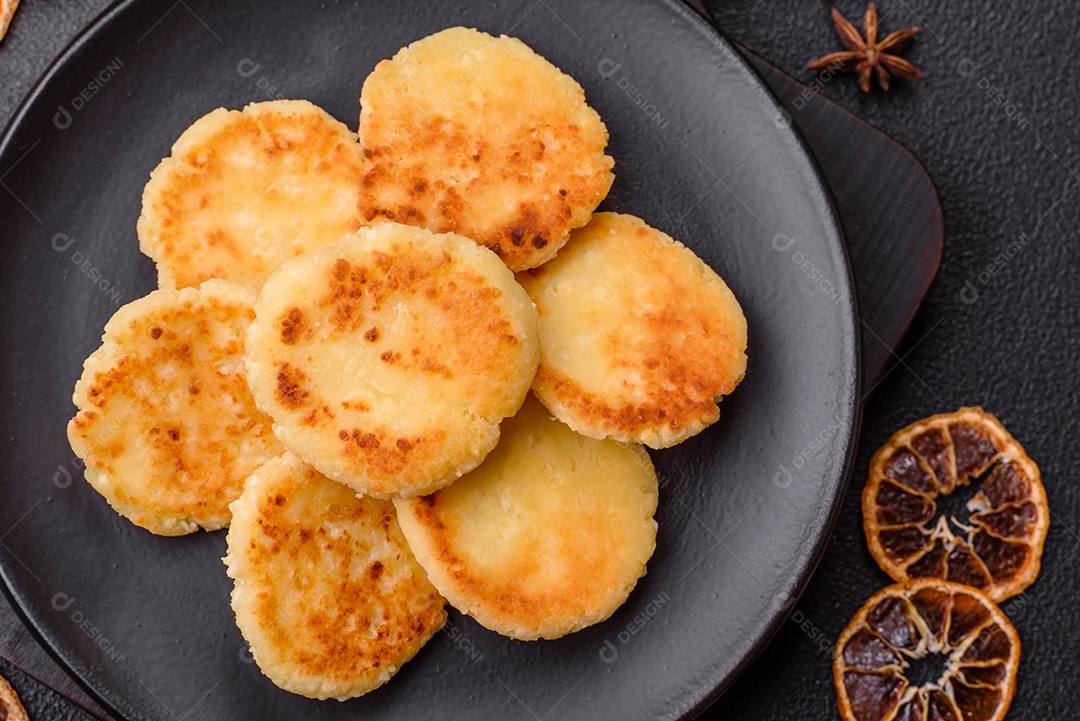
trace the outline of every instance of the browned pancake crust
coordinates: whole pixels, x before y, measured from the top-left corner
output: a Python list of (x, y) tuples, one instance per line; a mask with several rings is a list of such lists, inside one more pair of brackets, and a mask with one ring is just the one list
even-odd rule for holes
[(689, 249), (633, 216), (598, 212), (587, 226), (578, 230), (556, 259), (542, 267), (519, 274), (518, 278), (537, 305), (541, 330), (541, 362), (532, 388), (553, 414), (579, 432), (592, 437), (640, 442), (658, 449), (673, 445), (701, 431), (719, 417), (718, 399), (732, 392), (742, 379), (746, 368), (747, 323), (737, 302), (723, 281)]
[(355, 205), (363, 163), (356, 137), (348, 128), (309, 102), (281, 100), (248, 105), (242, 112), (217, 109), (197, 121), (176, 141), (171, 154), (154, 170), (143, 194), (143, 209), (137, 225), (141, 250), (157, 262), (161, 287), (193, 287), (210, 278), (221, 278), (258, 288), (279, 264), (290, 257), (334, 243), (361, 226)]
[(552, 418), (535, 398), (528, 398), (518, 414), (504, 423), (504, 437), (482, 465), (455, 483), (432, 495), (395, 501), (403, 530), (418, 560), (453, 607), (474, 617), (479, 623), (502, 634), (518, 639), (557, 638), (603, 620), (622, 604), (645, 571), (645, 565), (655, 548), (657, 480), (650, 458), (642, 446), (585, 438)]
[(359, 135), (369, 167), (363, 177), (359, 209), (364, 222), (388, 220), (469, 236), (496, 252), (513, 271), (536, 266), (554, 257), (572, 229), (583, 225), (611, 187), (613, 160), (604, 154), (608, 136), (602, 120), (585, 102), (584, 91), (577, 83), (515, 38), (497, 38), (466, 28), (452, 28), (411, 44), (389, 60), (381, 61), (363, 85)]
[(121, 513), (140, 526), (164, 536), (190, 533), (201, 527), (212, 530), (229, 524), (229, 504), (239, 495), (250, 472), (283, 450), (272, 433), (270, 418), (256, 407), (243, 374), (243, 337), (252, 319), (255, 294), (250, 289), (214, 279), (198, 289), (160, 290), (121, 308), (107, 324), (101, 347), (88, 358), (73, 397), (79, 411), (68, 425), (68, 437), (77, 455), (85, 461), (87, 480)]
[(260, 668), (281, 688), (310, 697), (344, 699), (359, 696), (383, 684), (445, 624), (444, 602), (413, 557), (399, 528), (391, 502), (356, 496), (354, 492), (318, 473), (289, 452), (256, 470), (234, 508), (236, 520), (229, 533), (229, 552), (225, 561), (235, 582), (232, 603), (241, 629)]
[(275, 431), (288, 448), (332, 478), (377, 497), (430, 492), (475, 466), (497, 441), (500, 419), (516, 411), (528, 390), (538, 357), (535, 309), (499, 259), (463, 237), (434, 234), (401, 224), (383, 224), (363, 230), (341, 243), (288, 263), (267, 282), (256, 306), (257, 318), (249, 335), (249, 381), (258, 403), (275, 419)]

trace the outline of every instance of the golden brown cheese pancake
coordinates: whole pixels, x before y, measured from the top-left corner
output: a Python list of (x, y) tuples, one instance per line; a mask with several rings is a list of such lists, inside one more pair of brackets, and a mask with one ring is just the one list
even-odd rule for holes
[(328, 476), (363, 493), (383, 497), (430, 493), (475, 467), (496, 444), (501, 420), (521, 407), (538, 363), (538, 333), (535, 307), (496, 255), (459, 235), (439, 235), (405, 225), (386, 223), (360, 231), (337, 245), (288, 261), (265, 283), (256, 305), (256, 317), (248, 336), (248, 379), (258, 405), (275, 419), (275, 433), (290, 450)]
[(502, 635), (524, 640), (557, 638), (606, 619), (627, 599), (655, 549), (658, 482), (650, 458), (642, 446), (587, 438), (551, 418), (544, 407), (531, 396), (516, 416), (505, 422), (502, 441), (480, 466), (462, 479), (430, 496), (395, 500), (401, 526), (415, 555), (433, 583), (455, 608)]
[(554, 261), (517, 277), (537, 305), (540, 320), (541, 360), (532, 389), (554, 415), (585, 436), (643, 443), (654, 448), (670, 447), (700, 432), (719, 418), (718, 399), (731, 393), (746, 373), (747, 322), (736, 299), (722, 279), (689, 249), (634, 216), (598, 212), (587, 226), (575, 232), (569, 244)]
[(581, 86), (519, 40), (504, 36), (499, 38), (458, 26), (419, 40), (378, 64), (362, 87), (359, 137), (369, 164), (363, 177), (359, 208), (365, 223), (384, 219), (468, 236), (496, 252), (513, 271), (530, 268), (550, 260), (567, 240), (570, 231), (587, 223), (593, 210), (606, 196), (613, 180), (613, 160), (604, 153), (609, 135), (598, 114), (586, 104)]
[(387, 501), (357, 496), (352, 490), (325, 477), (288, 452), (252, 473), (240, 498), (233, 505), (234, 521), (228, 533), (228, 555), (224, 560), (234, 581), (232, 605), (240, 629), (259, 668), (280, 688), (311, 698), (344, 700), (362, 695), (386, 683), (442, 627), (446, 619), (444, 602), (412, 555), (398, 526), (394, 506)]
[(158, 290), (119, 309), (105, 327), (102, 346), (87, 359), (72, 398), (79, 411), (68, 426), (68, 438), (75, 453), (85, 461), (85, 477), (116, 511), (140, 526), (160, 535), (183, 535), (201, 528), (212, 530), (229, 525), (229, 504), (239, 496), (248, 475), (261, 464), (284, 450), (272, 434), (271, 419), (256, 408), (243, 374), (243, 337), (253, 318), (254, 290), (215, 279), (196, 289)]
[(336, 242), (359, 227), (358, 180), (364, 167), (356, 137), (346, 126), (307, 101), (281, 100), (249, 104), (242, 112), (220, 108), (199, 119), (180, 136), (171, 152), (153, 172), (144, 192), (138, 231), (141, 250), (157, 263), (160, 287), (193, 287), (210, 278), (222, 278), (258, 288), (278, 265), (289, 258)]

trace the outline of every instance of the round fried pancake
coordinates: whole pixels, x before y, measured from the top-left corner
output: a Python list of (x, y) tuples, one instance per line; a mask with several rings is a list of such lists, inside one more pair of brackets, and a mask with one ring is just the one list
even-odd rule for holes
[(606, 196), (613, 180), (613, 160), (604, 153), (609, 135), (598, 114), (586, 104), (581, 86), (516, 38), (490, 36), (469, 28), (450, 28), (413, 43), (377, 65), (362, 87), (359, 136), (369, 164), (363, 178), (359, 208), (366, 223), (385, 219), (468, 236), (496, 252), (513, 271), (534, 267), (554, 257), (571, 230), (587, 223), (593, 210)]
[(73, 400), (79, 411), (68, 426), (68, 437), (75, 454), (85, 461), (85, 478), (122, 516), (159, 535), (183, 535), (202, 527), (211, 531), (229, 525), (229, 504), (239, 496), (246, 478), (256, 467), (284, 450), (272, 434), (270, 418), (256, 408), (243, 374), (243, 337), (253, 317), (254, 290), (215, 279), (196, 289), (158, 290), (119, 309), (106, 325), (102, 346), (86, 360), (80, 380), (76, 383)]
[(251, 475), (240, 498), (233, 505), (234, 521), (228, 533), (228, 554), (224, 560), (234, 584), (231, 600), (237, 623), (259, 668), (280, 688), (311, 698), (344, 700), (365, 694), (385, 683), (442, 627), (446, 619), (443, 601), (409, 550), (397, 522), (394, 506), (387, 501), (357, 496), (351, 489), (331, 481), (288, 452), (266, 464)]
[(718, 399), (730, 393), (743, 378), (746, 367), (747, 326), (741, 307), (723, 280), (688, 248), (633, 216), (598, 212), (587, 226), (575, 232), (570, 243), (553, 262), (517, 276), (538, 307), (541, 336), (541, 362), (532, 388), (552, 413), (575, 430), (590, 437), (639, 442), (654, 448), (670, 447), (700, 432), (719, 418)]
[(402, 529), (415, 555), (433, 583), (455, 608), (502, 635), (524, 640), (555, 639), (606, 619), (624, 602), (642, 574), (655, 548), (658, 483), (650, 458), (642, 446), (584, 437), (552, 418), (539, 402), (530, 397), (516, 416), (505, 421), (502, 441), (480, 466), (462, 479), (430, 496), (395, 500)]
[(360, 226), (357, 207), (358, 185), (363, 163), (356, 136), (343, 124), (307, 101), (283, 100), (249, 104), (242, 112), (220, 108), (197, 120), (174, 144), (171, 155), (154, 170), (144, 192), (138, 230), (141, 250), (157, 263), (160, 287), (196, 286), (208, 278), (221, 278), (258, 287), (281, 262), (296, 255), (334, 243)]
[(382, 497), (430, 493), (475, 467), (498, 441), (500, 421), (520, 408), (538, 363), (538, 333), (535, 307), (496, 255), (459, 235), (439, 235), (393, 222), (362, 230), (337, 245), (288, 261), (267, 281), (256, 304), (256, 317), (248, 336), (248, 380), (258, 405), (275, 419), (274, 432), (289, 449), (323, 473), (366, 494)]

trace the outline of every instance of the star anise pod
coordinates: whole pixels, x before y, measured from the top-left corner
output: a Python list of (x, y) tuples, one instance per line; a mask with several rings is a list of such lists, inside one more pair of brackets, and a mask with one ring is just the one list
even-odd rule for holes
[(836, 31), (847, 50), (829, 54), (808, 64), (806, 68), (819, 71), (829, 68), (858, 73), (860, 87), (865, 93), (871, 90), (871, 76), (875, 73), (882, 88), (887, 91), (890, 86), (890, 75), (910, 80), (922, 79), (923, 73), (897, 54), (906, 49), (919, 31), (917, 26), (893, 32), (878, 42), (878, 19), (876, 3), (871, 2), (866, 11), (864, 21), (865, 40), (855, 27), (833, 6), (832, 15)]

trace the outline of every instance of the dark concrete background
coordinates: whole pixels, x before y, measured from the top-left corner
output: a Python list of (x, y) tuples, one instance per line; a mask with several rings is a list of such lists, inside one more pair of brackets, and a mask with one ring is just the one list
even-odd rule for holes
[[(857, 463), (835, 535), (806, 593), (775, 640), (732, 690), (711, 709), (708, 718), (799, 719), (837, 718), (828, 658), (837, 635), (866, 598), (889, 580), (870, 558), (862, 533), (859, 498), (870, 456), (897, 429), (921, 417), (967, 405), (982, 405), (999, 417), (1040, 465), (1053, 514), (1040, 577), (1026, 593), (1002, 604), (1021, 635), (1023, 654), (1011, 719), (1076, 719), (1080, 688), (1080, 634), (1076, 600), (1080, 591), (1080, 495), (1073, 455), (1080, 352), (1080, 249), (1077, 244), (1080, 171), (1080, 66), (1068, 59), (1080, 33), (1075, 4), (1053, 0), (969, 0), (941, 3), (924, 0), (881, 0), (878, 5), (884, 32), (915, 25), (923, 28), (906, 57), (926, 73), (926, 79), (863, 95), (852, 76), (837, 76), (818, 90), (904, 144), (924, 163), (940, 192), (947, 226), (941, 272), (899, 351), (897, 362), (867, 403)], [(839, 48), (825, 2), (800, 0), (729, 0), (709, 3), (724, 31), (806, 83), (816, 76), (801, 68), (810, 60)], [(838, 0), (841, 12), (861, 26), (864, 0)]]
[[(968, 0), (940, 3), (923, 0), (881, 0), (879, 7), (884, 32), (917, 24), (924, 29), (906, 56), (928, 75), (918, 83), (900, 83), (889, 93), (861, 94), (852, 75), (821, 82), (803, 68), (807, 61), (839, 48), (825, 2), (801, 0), (727, 0), (709, 3), (726, 33), (903, 143), (923, 161), (940, 190), (948, 230), (941, 272), (888, 373), (869, 399), (854, 477), (834, 537), (805, 595), (771, 645), (704, 718), (773, 719), (836, 718), (830, 663), (834, 639), (866, 597), (889, 581), (866, 552), (857, 500), (871, 455), (895, 430), (925, 415), (980, 404), (998, 415), (1041, 466), (1053, 515), (1040, 578), (1026, 593), (1003, 604), (1024, 641), (1019, 685), (1010, 720), (1078, 718), (1080, 629), (1076, 599), (1080, 597), (1080, 492), (1078, 488), (1074, 412), (1080, 393), (1080, 247), (1077, 243), (1080, 171), (1080, 68), (1071, 55), (1080, 45), (1080, 15), (1070, 0)], [(80, 28), (109, 3), (105, 0), (23, 0), (7, 39), (0, 43), (0, 124), (4, 124), (38, 75)], [(90, 718), (0, 661), (0, 671), (20, 691), (34, 721)], [(861, 18), (863, 0), (838, 0), (848, 18)]]

